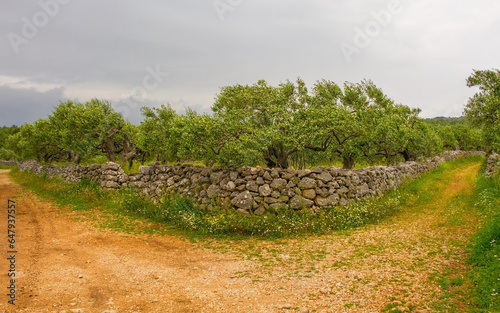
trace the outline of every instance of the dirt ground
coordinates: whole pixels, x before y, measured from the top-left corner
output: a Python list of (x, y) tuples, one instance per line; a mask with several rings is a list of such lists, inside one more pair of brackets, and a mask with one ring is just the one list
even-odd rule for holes
[[(402, 311), (433, 312), (432, 303), (442, 298), (442, 289), (431, 277), (450, 270), (459, 274), (466, 270), (464, 256), (469, 236), (475, 229), (477, 222), (473, 215), (460, 223), (446, 223), (446, 214), (454, 195), (469, 192), (478, 166), (461, 169), (452, 185), (444, 187), (439, 203), (399, 215), (384, 222), (347, 232), (318, 237), (273, 241), (250, 240), (239, 242), (194, 243), (172, 236), (137, 236), (102, 230), (75, 219), (75, 213), (61, 210), (49, 203), (41, 201), (9, 179), (7, 170), (0, 170), (0, 241), (0, 278), (0, 312), (242, 312), (380, 312), (395, 307)], [(16, 200), (16, 306), (8, 305), (7, 205), (8, 199)]]

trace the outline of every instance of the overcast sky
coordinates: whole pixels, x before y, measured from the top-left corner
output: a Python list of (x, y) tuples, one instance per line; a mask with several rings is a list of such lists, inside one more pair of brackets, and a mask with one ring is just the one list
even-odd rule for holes
[(310, 88), (317, 80), (326, 79), (340, 84), (370, 79), (396, 102), (422, 109), (421, 117), (460, 116), (467, 100), (475, 91), (466, 87), (465, 81), (474, 69), (499, 68), (500, 35), (500, 2), (492, 0), (462, 1), (443, 0), (439, 1), (381, 0), (370, 1), (280, 0), (271, 1), (257, 0), (148, 0), (142, 1), (120, 0), (42, 0), (38, 1), (3, 1), (0, 5), (0, 125), (18, 125), (46, 117), (59, 102), (69, 99), (82, 102), (95, 98), (108, 100), (133, 123), (141, 122), (140, 107), (170, 103), (178, 113), (183, 113), (186, 107), (202, 112), (208, 112), (221, 86), (239, 84), (254, 84), (261, 78), (274, 85), (301, 77)]

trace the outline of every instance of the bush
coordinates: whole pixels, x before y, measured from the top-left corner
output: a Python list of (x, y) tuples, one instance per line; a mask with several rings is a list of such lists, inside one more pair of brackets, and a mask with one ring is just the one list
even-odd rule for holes
[(12, 161), (17, 160), (17, 156), (15, 152), (14, 151), (3, 148), (0, 148), (0, 160)]

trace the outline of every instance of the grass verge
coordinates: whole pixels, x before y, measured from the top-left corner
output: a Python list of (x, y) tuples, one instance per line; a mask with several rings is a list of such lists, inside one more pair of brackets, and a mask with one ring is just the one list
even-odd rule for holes
[(474, 299), (475, 309), (471, 312), (500, 312), (500, 179), (495, 179), (489, 178), (484, 175), (479, 175), (476, 183), (475, 192), (475, 205), (481, 215), (481, 227), (475, 238), (473, 249), (470, 259), (473, 268), (472, 273), (472, 279), (476, 286), (473, 295)]

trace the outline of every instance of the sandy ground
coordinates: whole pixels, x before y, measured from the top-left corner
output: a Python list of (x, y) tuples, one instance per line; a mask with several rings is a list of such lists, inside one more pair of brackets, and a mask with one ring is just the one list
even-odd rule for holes
[[(469, 237), (477, 223), (474, 217), (463, 223), (441, 223), (454, 195), (469, 191), (478, 167), (474, 166), (459, 172), (454, 183), (443, 188), (443, 197), (434, 205), (415, 212), (403, 213), (382, 223), (339, 234), (292, 240), (194, 243), (171, 236), (135, 236), (97, 229), (84, 222), (76, 221), (74, 212), (61, 211), (52, 204), (41, 201), (9, 179), (7, 170), (0, 170), (0, 220), (1, 248), (0, 312), (246, 312), (380, 312), (389, 306), (398, 307), (401, 311), (433, 312), (431, 304), (440, 299), (442, 291), (438, 284), (431, 279), (432, 275), (451, 270), (460, 273), (466, 270), (464, 254)], [(8, 305), (8, 288), (7, 204), (9, 199), (16, 201), (16, 306)]]

